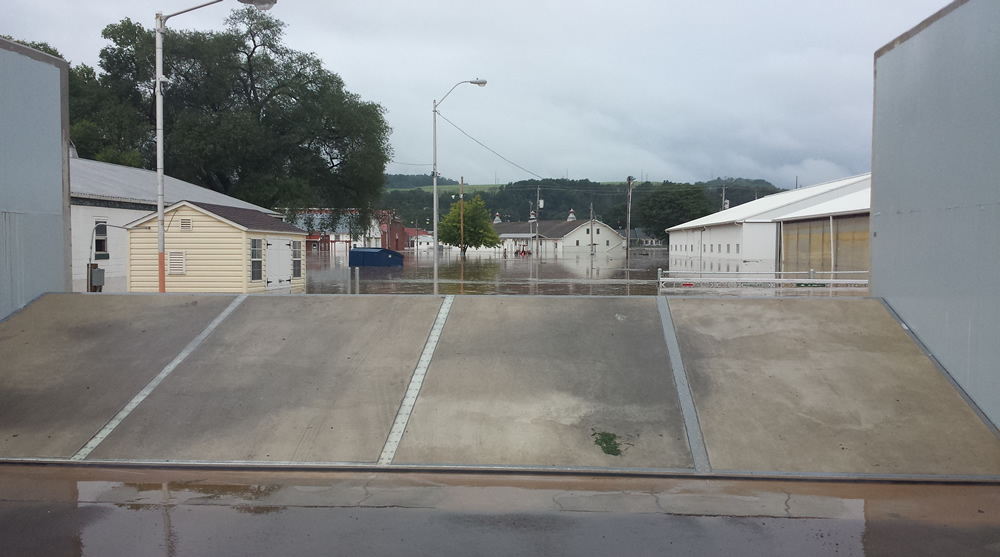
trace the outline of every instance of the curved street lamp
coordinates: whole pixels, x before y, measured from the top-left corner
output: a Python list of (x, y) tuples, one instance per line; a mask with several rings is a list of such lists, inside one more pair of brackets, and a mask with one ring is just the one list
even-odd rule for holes
[(438, 241), (438, 227), (439, 205), (437, 185), (437, 179), (438, 175), (437, 166), (436, 120), (438, 113), (438, 107), (453, 90), (459, 85), (466, 83), (477, 85), (480, 87), (485, 87), (488, 81), (484, 80), (478, 79), (473, 80), (461, 81), (457, 83), (442, 97), (440, 101), (433, 101), (433, 202), (433, 272), (434, 294), (438, 295), (438, 279), (439, 257), (438, 250), (439, 246)]
[[(158, 239), (158, 292), (165, 292), (165, 280), (164, 203), (163, 185), (164, 181), (163, 122), (163, 97), (162, 86), (164, 79), (162, 65), (162, 39), (165, 29), (165, 23), (170, 18), (221, 2), (224, 0), (213, 0), (203, 4), (164, 16), (161, 11), (156, 13), (155, 37), (155, 61), (156, 133), (157, 179), (157, 217)], [(253, 5), (261, 10), (267, 11), (276, 4), (277, 0), (238, 0), (242, 3)]]

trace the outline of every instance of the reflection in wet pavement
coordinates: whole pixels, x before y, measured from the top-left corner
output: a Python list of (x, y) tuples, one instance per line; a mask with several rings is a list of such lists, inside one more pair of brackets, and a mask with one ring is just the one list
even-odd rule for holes
[[(439, 293), (477, 295), (569, 295), (592, 296), (657, 296), (657, 268), (667, 269), (669, 264), (666, 249), (643, 249), (631, 254), (626, 269), (624, 253), (616, 252), (596, 255), (576, 254), (545, 259), (511, 257), (504, 259), (502, 253), (469, 253), (463, 262), (456, 251), (443, 251), (439, 263)], [(404, 266), (392, 268), (365, 267), (360, 269), (360, 294), (433, 294), (433, 262), (430, 252), (407, 250), (404, 254)], [(347, 265), (348, 259), (346, 250), (340, 249), (330, 254), (309, 255), (307, 259), (307, 292), (311, 294), (347, 294), (356, 292), (352, 271)], [(753, 297), (817, 296), (868, 296), (867, 288), (673, 288), (661, 293), (680, 296), (730, 296)]]
[(439, 555), (462, 554), (495, 555), (993, 555), (1000, 546), (1000, 485), (712, 480), (688, 478), (314, 472), (9, 467), (0, 479), (0, 547), (4, 556), (229, 555)]

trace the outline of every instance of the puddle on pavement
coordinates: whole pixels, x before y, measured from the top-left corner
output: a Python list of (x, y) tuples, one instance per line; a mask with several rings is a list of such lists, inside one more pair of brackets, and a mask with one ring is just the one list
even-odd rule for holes
[[(986, 554), (1000, 543), (1000, 485), (750, 481), (639, 477), (538, 476), (486, 474), (291, 473), (212, 470), (104, 470), (7, 466), (0, 478), (0, 533), (5, 555), (138, 555), (396, 553), (425, 549), (442, 554), (457, 551), (450, 540), (485, 554), (569, 554), (651, 553), (770, 555), (931, 555), (946, 546), (951, 554)], [(524, 528), (525, 524), (549, 524), (549, 528)]]

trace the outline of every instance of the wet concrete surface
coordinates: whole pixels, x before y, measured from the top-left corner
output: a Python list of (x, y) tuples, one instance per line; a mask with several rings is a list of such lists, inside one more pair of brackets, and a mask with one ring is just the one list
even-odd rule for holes
[[(0, 396), (11, 402), (0, 410), (0, 458), (162, 463), (168, 462), (354, 465), (388, 465), (648, 470), (724, 475), (875, 475), (893, 480), (906, 475), (1000, 477), (1000, 442), (876, 299), (719, 299), (634, 297), (386, 296), (105, 296), (77, 294), (45, 297), (2, 324), (0, 377)], [(667, 346), (676, 332), (690, 390), (677, 386)], [(132, 413), (101, 431), (85, 452), (74, 453), (128, 402)], [(218, 312), (219, 324), (199, 345), (184, 348)], [(147, 391), (139, 392), (173, 355), (172, 371)], [(439, 337), (430, 327), (451, 308)], [(163, 339), (151, 342), (142, 330), (156, 331)], [(438, 339), (436, 351), (425, 354), (431, 339)], [(674, 322), (662, 321), (668, 306)], [(232, 314), (220, 312), (232, 300)], [(41, 338), (58, 340), (52, 349)]]
[(0, 545), (7, 556), (228, 555), (676, 555), (988, 556), (1000, 551), (1000, 485), (743, 481), (691, 479), (521, 475), (268, 472), (18, 466), (0, 467)]
[(434, 297), (337, 297), (265, 296), (248, 298), (89, 456), (93, 459), (188, 460), (218, 461), (245, 460), (303, 462), (374, 462), (378, 457), (442, 300)]
[(877, 299), (808, 300), (800, 299), (765, 300), (671, 299), (669, 304), (712, 466), (716, 470), (754, 470), (872, 474), (953, 474), (1000, 475), (1000, 442)]
[[(455, 300), (394, 463), (565, 466), (601, 466), (670, 469), (693, 467), (655, 298), (602, 298), (514, 297), (492, 298), (465, 296)], [(607, 455), (595, 442), (595, 434), (612, 433), (621, 444), (621, 455)]]
[(0, 458), (21, 457), (71, 457), (146, 384), (234, 300), (235, 296), (173, 295), (154, 297), (122, 296), (88, 296), (72, 294), (48, 294), (0, 324)]

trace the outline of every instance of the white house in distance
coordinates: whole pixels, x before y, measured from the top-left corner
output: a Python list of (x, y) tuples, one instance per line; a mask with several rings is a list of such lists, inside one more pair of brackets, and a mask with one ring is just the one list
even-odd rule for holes
[[(164, 210), (166, 270), (166, 292), (257, 293), (305, 293), (304, 245), (307, 232), (260, 211), (198, 202), (182, 201)], [(157, 215), (152, 212), (128, 225), (128, 261), (127, 284), (129, 292), (157, 292), (159, 288)]]
[[(105, 282), (102, 292), (126, 292), (126, 259), (127, 235), (124, 226), (156, 210), (157, 183), (154, 171), (77, 158), (71, 148), (70, 169), (72, 252), (72, 278), (73, 292), (87, 291), (87, 264), (94, 263), (105, 270)], [(164, 198), (167, 205), (184, 200), (255, 210), (269, 215), (279, 221), (281, 214), (193, 184), (164, 176)]]
[[(544, 220), (533, 222), (494, 222), (493, 226), (503, 243), (502, 249), (512, 256), (520, 250), (526, 250), (543, 257), (586, 254), (594, 253), (600, 255), (614, 250), (623, 251), (625, 238), (609, 225), (595, 219), (581, 221), (576, 219), (572, 210), (568, 219), (564, 221)], [(536, 234), (537, 238), (537, 253), (536, 250)]]
[[(744, 272), (807, 271), (811, 268), (819, 271), (831, 269), (821, 266), (808, 266), (807, 261), (830, 261), (830, 253), (838, 251), (839, 233), (843, 233), (842, 257), (834, 262), (833, 270), (846, 271), (868, 270), (867, 262), (863, 268), (846, 268), (861, 265), (867, 251), (867, 242), (863, 250), (858, 244), (857, 232), (862, 229), (866, 241), (871, 179), (870, 173), (771, 195), (667, 229), (669, 236), (670, 271)], [(793, 254), (788, 261), (790, 269), (782, 269), (782, 254)], [(830, 225), (835, 230), (834, 247), (830, 248)], [(800, 221), (810, 221), (810, 225), (792, 224)], [(820, 223), (817, 231), (812, 229), (817, 219)], [(782, 227), (788, 228), (788, 234), (782, 234)]]

